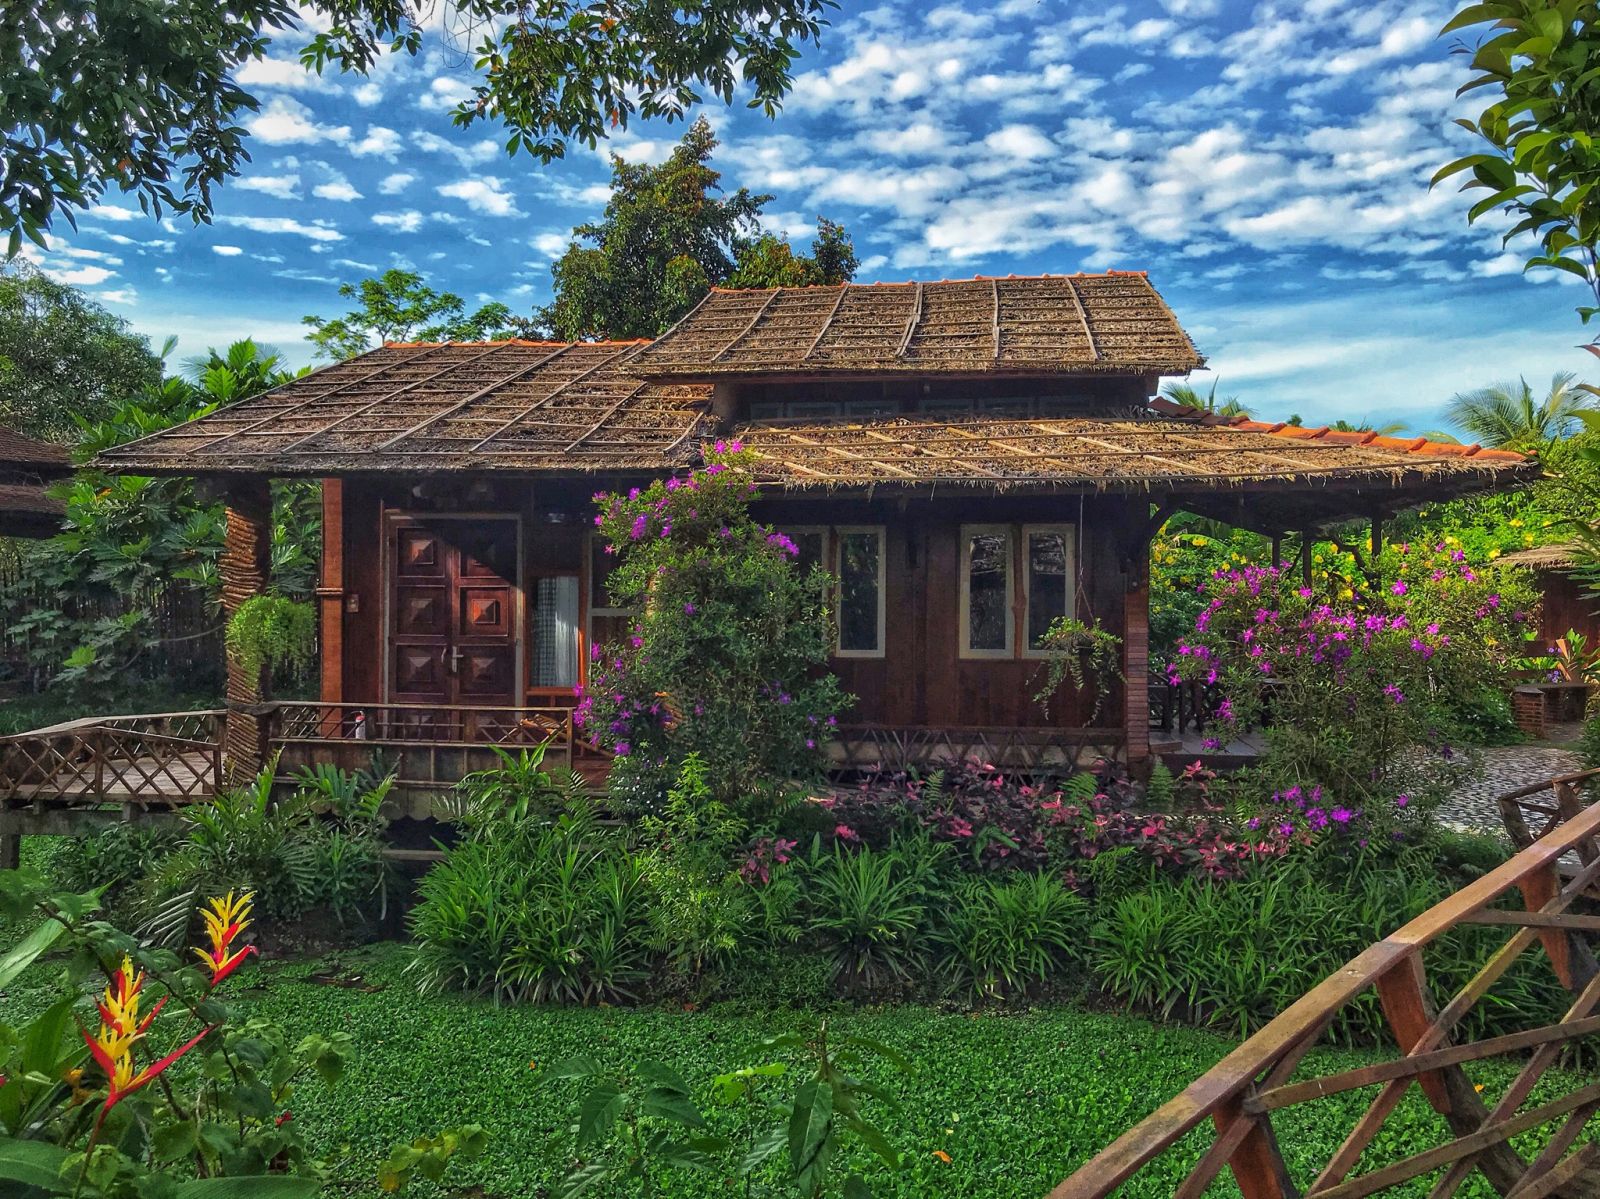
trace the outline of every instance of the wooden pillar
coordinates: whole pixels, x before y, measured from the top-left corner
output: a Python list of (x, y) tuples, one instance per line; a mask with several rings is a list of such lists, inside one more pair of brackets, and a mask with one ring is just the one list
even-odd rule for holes
[(19, 819), (0, 810), (0, 870), (17, 870), (20, 866), (21, 836)]
[(1143, 536), (1134, 547), (1128, 566), (1124, 596), (1124, 622), (1123, 671), (1125, 679), (1123, 721), (1129, 772), (1134, 778), (1144, 778), (1148, 772), (1150, 761), (1149, 660), (1149, 538)]
[(1281, 569), (1283, 562), (1282, 548), (1283, 544), (1283, 533), (1274, 533), (1271, 538), (1271, 561), (1274, 569)]
[[(226, 518), (225, 539), (219, 563), (225, 619), (231, 617), (245, 601), (266, 591), (269, 582), (272, 521), (270, 481), (262, 476), (230, 480), (225, 489)], [(226, 782), (239, 783), (257, 775), (265, 763), (267, 752), (265, 722), (260, 706), (268, 695), (263, 672), (246, 673), (229, 657), (227, 662), (226, 713), (223, 737), (223, 769)]]
[(345, 589), (344, 572), (343, 479), (325, 479), (322, 483), (322, 532), (320, 584), (316, 591), (319, 608), (320, 696), (323, 702), (338, 703), (343, 699), (343, 624)]
[(1379, 561), (1384, 543), (1384, 513), (1379, 509), (1373, 513), (1371, 524), (1371, 538), (1370, 561), (1374, 575), (1377, 571)]
[(1304, 587), (1308, 589), (1312, 588), (1312, 556), (1314, 540), (1312, 530), (1308, 529), (1302, 532), (1300, 549), (1302, 581)]

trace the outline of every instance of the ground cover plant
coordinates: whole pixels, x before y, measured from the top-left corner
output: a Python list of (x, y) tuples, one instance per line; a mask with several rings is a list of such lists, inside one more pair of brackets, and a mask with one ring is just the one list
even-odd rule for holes
[[(741, 1105), (720, 1102), (716, 1077), (779, 1059), (801, 1074), (806, 1055), (765, 1045), (771, 1036), (818, 1030), (822, 1014), (728, 1004), (687, 1012), (680, 1003), (636, 1009), (551, 1007), (508, 1009), (451, 995), (418, 998), (406, 975), (407, 947), (388, 943), (309, 961), (250, 961), (235, 977), (239, 1015), (278, 1022), (290, 1038), (321, 1030), (348, 1033), (354, 1045), (337, 1090), (308, 1086), (293, 1101), (294, 1118), (310, 1154), (356, 1164), (344, 1176), (366, 1180), (343, 1193), (369, 1197), (382, 1193), (369, 1170), (393, 1145), (468, 1119), (484, 1127), (484, 1155), (452, 1164), (451, 1183), (491, 1193), (537, 1194), (564, 1179), (573, 1160), (573, 1133), (588, 1082), (540, 1077), (562, 1060), (584, 1056), (619, 1076), (652, 1059), (681, 1076), (713, 1135), (740, 1137), (747, 1117)], [(1107, 1143), (1230, 1051), (1233, 1038), (1116, 1012), (1060, 1005), (976, 1014), (915, 1005), (826, 1012), (829, 1030), (883, 1042), (907, 1059), (905, 1072), (886, 1062), (866, 1066), (861, 1077), (883, 1087), (896, 1106), (885, 1127), (903, 1163), (894, 1171), (859, 1144), (842, 1149), (839, 1164), (861, 1172), (878, 1198), (981, 1195), (1004, 1199), (1036, 1199)], [(1282, 1140), (1301, 1171), (1330, 1152), (1363, 1105), (1361, 1092), (1284, 1113)], [(1437, 1143), (1443, 1126), (1413, 1092), (1381, 1135), (1374, 1151), (1392, 1157)], [(663, 1199), (693, 1199), (733, 1193), (719, 1177), (689, 1169), (664, 1172), (657, 1193)], [(1167, 1199), (1181, 1176), (1182, 1155), (1126, 1192), (1135, 1199)], [(1360, 1050), (1320, 1049), (1310, 1059), (1310, 1068), (1353, 1067), (1372, 1060)], [(1515, 1065), (1474, 1066), (1473, 1078), (1490, 1085), (1506, 1082)], [(37, 982), (8, 992), (19, 1005), (39, 1002)], [(1191, 1163), (1200, 1147), (1192, 1141), (1185, 1149)], [(595, 1195), (639, 1193), (600, 1189)]]

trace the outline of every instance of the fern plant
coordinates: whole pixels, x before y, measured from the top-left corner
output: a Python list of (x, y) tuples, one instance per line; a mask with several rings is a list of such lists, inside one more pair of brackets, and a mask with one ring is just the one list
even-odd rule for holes
[(240, 605), (228, 622), (225, 631), (225, 646), (230, 657), (248, 675), (253, 676), (263, 671), (285, 671), (297, 677), (308, 671), (316, 654), (316, 619), (312, 604), (276, 595), (255, 595)]

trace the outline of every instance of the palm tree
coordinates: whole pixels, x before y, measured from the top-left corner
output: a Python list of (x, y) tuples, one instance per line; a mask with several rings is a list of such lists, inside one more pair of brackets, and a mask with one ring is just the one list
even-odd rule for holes
[(1235, 396), (1229, 396), (1219, 401), (1217, 395), (1220, 378), (1214, 380), (1208, 393), (1203, 395), (1189, 382), (1170, 382), (1163, 384), (1160, 393), (1164, 398), (1182, 405), (1229, 419), (1238, 416), (1251, 416), (1250, 410)]
[(1468, 432), (1475, 440), (1487, 446), (1528, 449), (1571, 435), (1580, 421), (1579, 413), (1596, 408), (1594, 396), (1575, 385), (1575, 373), (1559, 372), (1553, 376), (1548, 393), (1538, 400), (1524, 377), (1514, 383), (1502, 383), (1453, 396), (1446, 410), (1448, 419)]
[(1329, 427), (1335, 431), (1344, 432), (1373, 432), (1380, 436), (1392, 436), (1404, 432), (1408, 426), (1404, 421), (1393, 421), (1376, 427), (1368, 420), (1356, 424), (1344, 419), (1339, 419)]

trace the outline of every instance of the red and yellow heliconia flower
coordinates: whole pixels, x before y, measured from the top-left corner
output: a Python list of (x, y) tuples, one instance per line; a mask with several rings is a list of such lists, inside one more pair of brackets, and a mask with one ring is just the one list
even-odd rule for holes
[(113, 974), (103, 995), (97, 1004), (101, 1017), (100, 1027), (94, 1034), (81, 1030), (92, 1057), (108, 1079), (108, 1095), (102, 1110), (102, 1117), (120, 1101), (149, 1083), (191, 1048), (211, 1030), (205, 1029), (180, 1048), (137, 1071), (133, 1061), (133, 1048), (142, 1038), (165, 1002), (165, 997), (141, 1017), (140, 1010), (145, 977), (142, 971), (136, 971), (126, 955), (119, 969)]
[(234, 950), (233, 943), (248, 926), (253, 894), (248, 892), (237, 897), (230, 891), (227, 896), (209, 900), (209, 910), (202, 911), (206, 934), (210, 944), (209, 950), (196, 947), (194, 951), (210, 972), (212, 986), (217, 985), (237, 968), (249, 956), (257, 952), (253, 945)]

